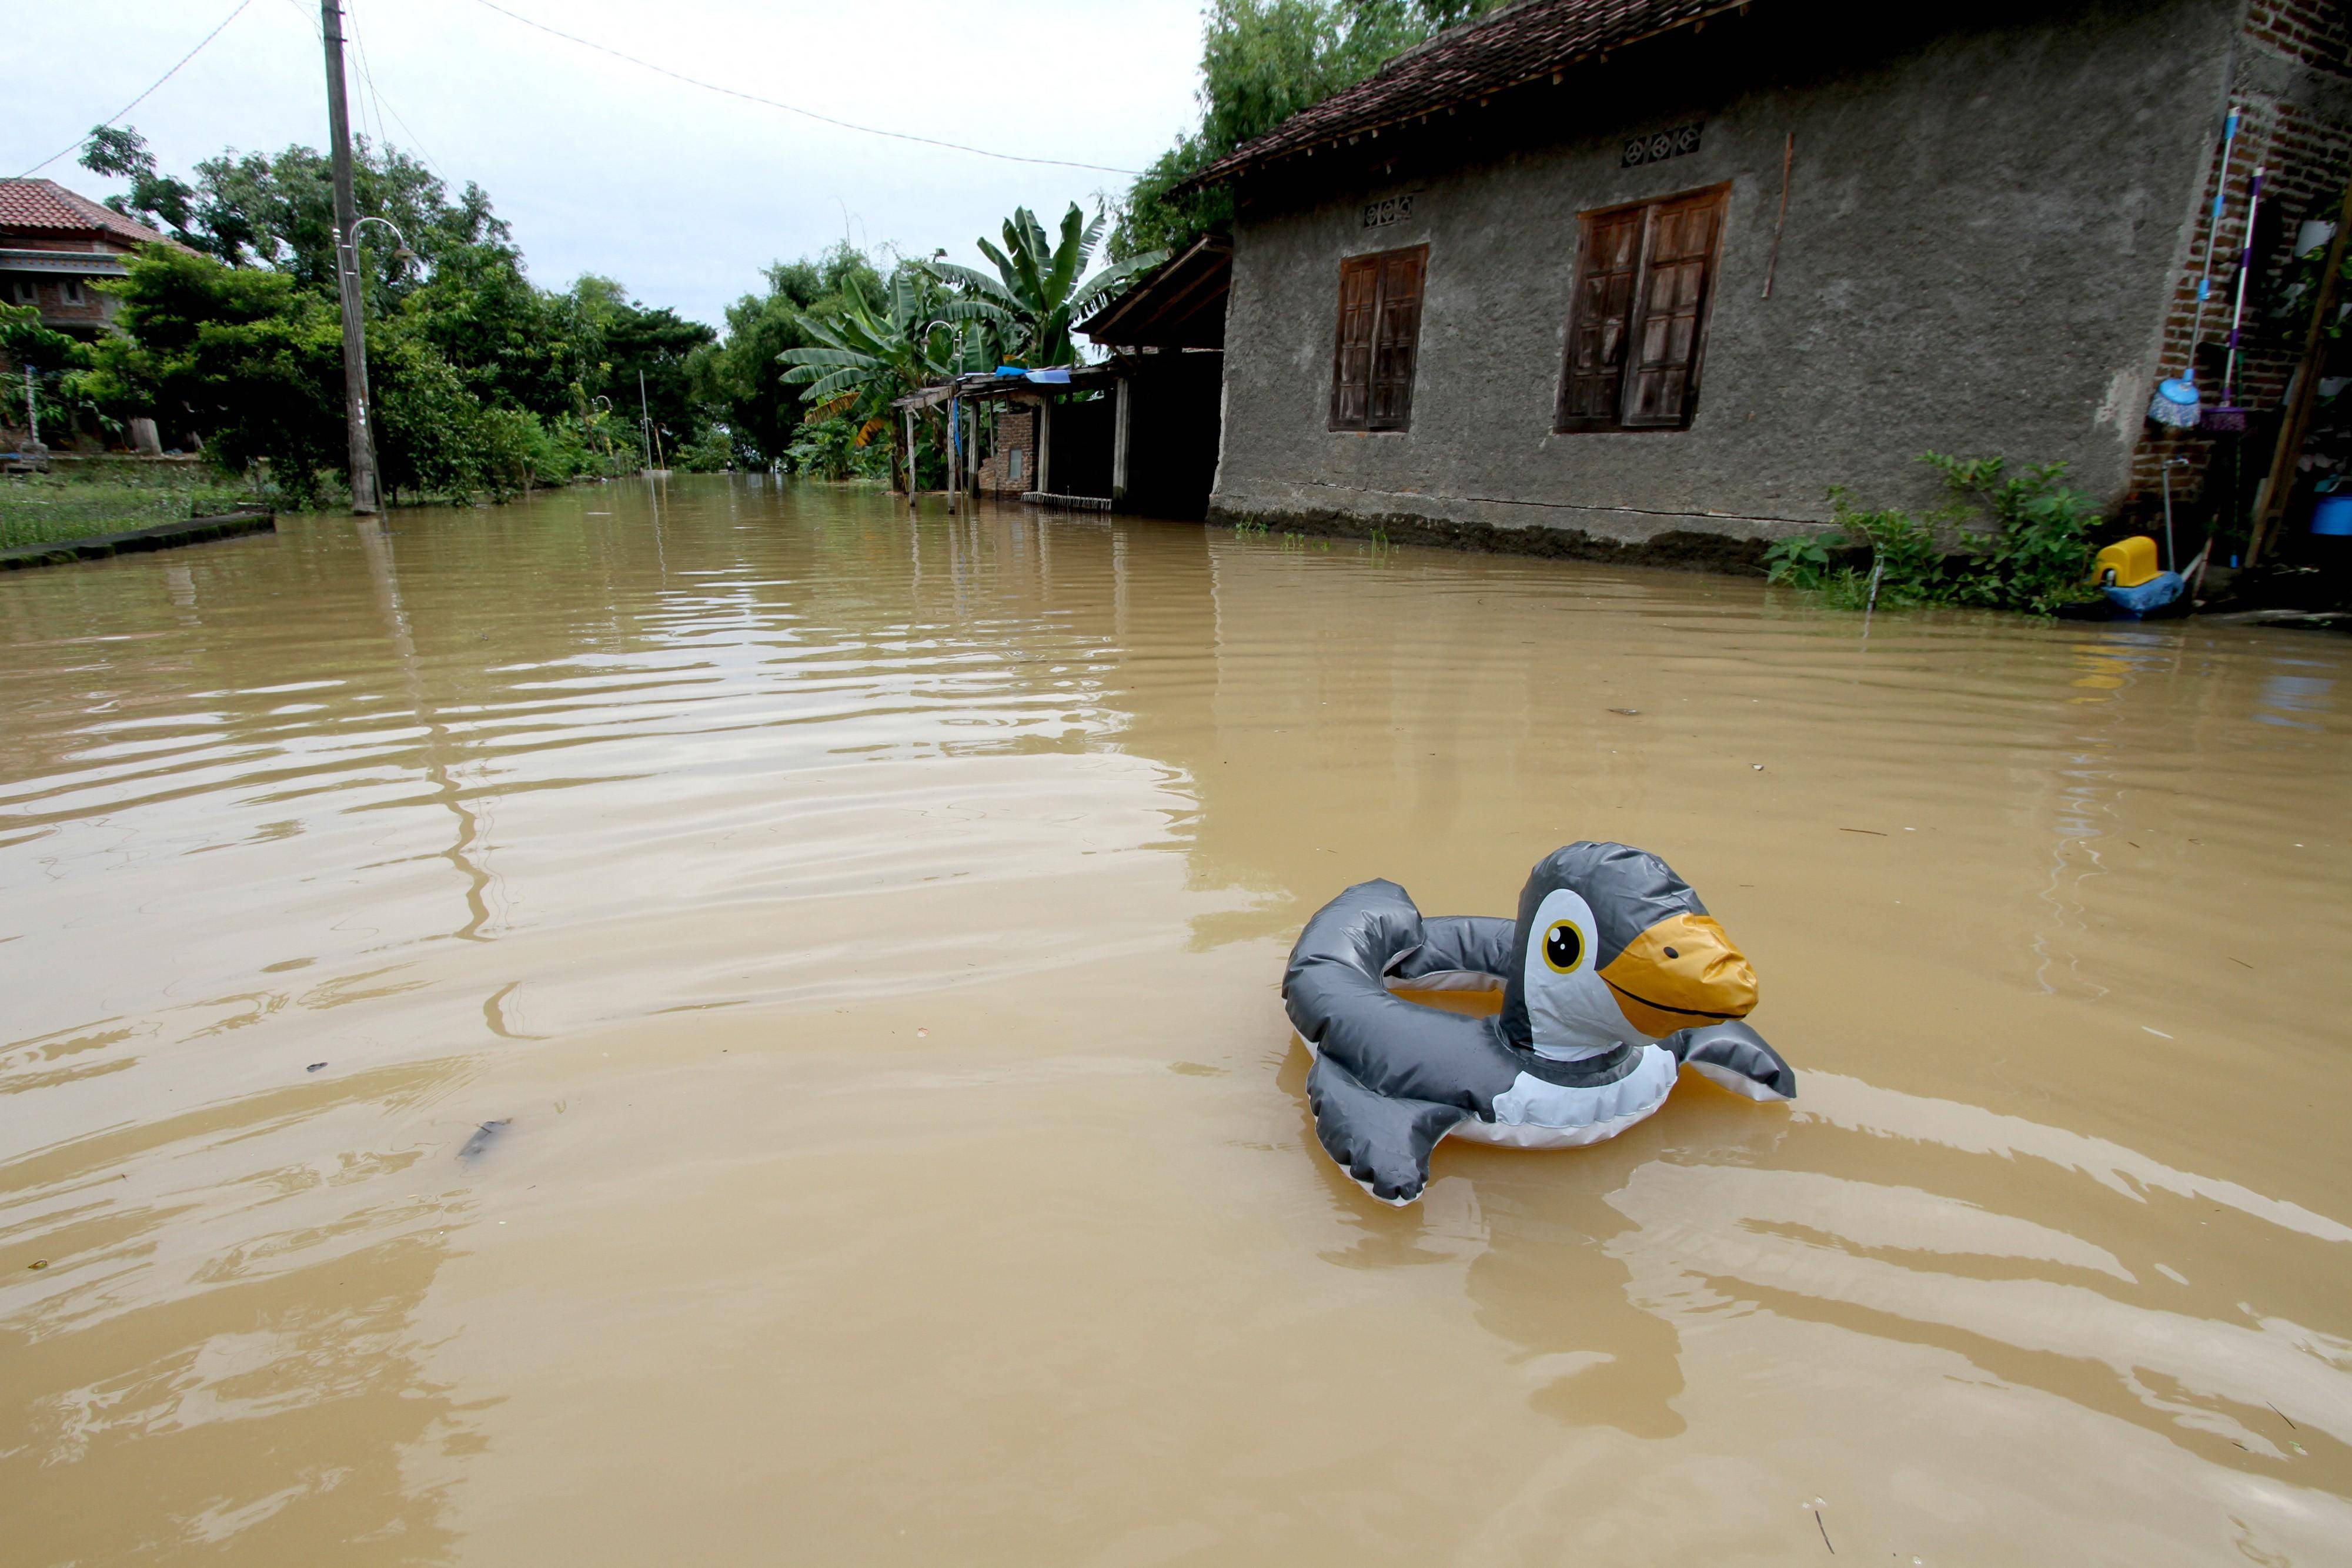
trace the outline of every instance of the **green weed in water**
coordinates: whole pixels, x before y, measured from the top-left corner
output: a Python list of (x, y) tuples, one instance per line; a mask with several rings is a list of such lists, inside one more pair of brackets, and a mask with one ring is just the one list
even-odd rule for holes
[[(2089, 596), (2090, 534), (2100, 519), (2087, 496), (2061, 486), (2064, 464), (2040, 465), (2012, 476), (2002, 457), (1961, 459), (1930, 452), (1920, 458), (1943, 476), (1948, 500), (1923, 521), (1900, 509), (1862, 509), (1843, 486), (1830, 489), (1835, 527), (1822, 533), (1777, 540), (1764, 552), (1768, 580), (1820, 595), (1832, 608), (1861, 609), (1870, 602), (1872, 570), (1877, 574), (1876, 605), (1891, 610), (1935, 603), (1994, 608), (2043, 615)], [(1869, 567), (1838, 566), (1838, 554), (1867, 549)], [(1937, 543), (1939, 528), (1957, 534), (1959, 548), (1948, 552)]]

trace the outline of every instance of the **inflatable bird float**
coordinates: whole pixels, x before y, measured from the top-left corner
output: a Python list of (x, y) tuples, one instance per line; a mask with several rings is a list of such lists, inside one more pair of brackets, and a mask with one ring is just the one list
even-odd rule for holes
[[(1732, 1092), (1763, 1102), (1794, 1098), (1794, 1071), (1743, 1019), (1758, 1002), (1754, 970), (1689, 886), (1657, 856), (1620, 843), (1580, 842), (1552, 852), (1532, 869), (1516, 918), (1423, 916), (1402, 886), (1380, 879), (1349, 887), (1309, 920), (1292, 952), (1283, 985), (1286, 1011), (1315, 1060), (1307, 1084), (1319, 1143), (1342, 1169), (1376, 1198), (1400, 1207), (1422, 1197), (1434, 1146), (1448, 1135), (1525, 1148), (1567, 1148), (1609, 1139), (1660, 1109), (1684, 1065)], [(1479, 1018), (1418, 1004), (1399, 992), (1501, 991), (1500, 1012)]]

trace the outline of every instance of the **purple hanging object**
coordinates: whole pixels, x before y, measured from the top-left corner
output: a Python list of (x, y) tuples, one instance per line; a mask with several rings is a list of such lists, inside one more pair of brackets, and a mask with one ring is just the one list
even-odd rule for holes
[(2252, 246), (2265, 169), (2257, 164), (2251, 179), (2248, 211), (2236, 268), (2235, 297), (2226, 341), (2229, 351), (2225, 365), (2222, 399), (2219, 405), (2202, 412), (2200, 426), (2221, 433), (2242, 433), (2248, 428), (2249, 411), (2238, 403), (2234, 379), (2242, 339), (2242, 319), (2252, 256)]

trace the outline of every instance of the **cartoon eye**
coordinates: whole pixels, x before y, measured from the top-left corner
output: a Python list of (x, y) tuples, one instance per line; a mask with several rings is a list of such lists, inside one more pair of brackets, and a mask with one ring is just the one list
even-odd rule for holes
[(1543, 950), (1547, 964), (1556, 972), (1566, 974), (1574, 972), (1580, 965), (1583, 953), (1584, 944), (1580, 931), (1571, 920), (1562, 920), (1553, 923), (1544, 936)]

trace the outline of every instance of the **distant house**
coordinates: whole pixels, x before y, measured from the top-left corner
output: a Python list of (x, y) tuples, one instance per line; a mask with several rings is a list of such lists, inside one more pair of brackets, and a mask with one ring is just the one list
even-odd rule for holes
[[(126, 257), (145, 243), (169, 243), (163, 235), (47, 179), (0, 180), (0, 303), (37, 308), (44, 327), (85, 339), (97, 335), (111, 319), (118, 302), (92, 285), (127, 276)], [(12, 449), (29, 443), (21, 398), (14, 386), (0, 389), (0, 442)], [(160, 445), (153, 421), (134, 418), (126, 432), (133, 447), (152, 452)], [(45, 445), (96, 442), (91, 434), (44, 431)], [(0, 374), (15, 380), (21, 371), (0, 348)]]
[(114, 301), (89, 286), (97, 280), (126, 277), (125, 258), (141, 245), (164, 241), (163, 235), (47, 179), (0, 180), (0, 302), (39, 308), (44, 325), (82, 337), (96, 333), (111, 316)]
[[(2352, 157), (2352, 23), (2341, 0), (1992, 0), (1969, 6), (1880, 7), (1777, 0), (1524, 0), (1434, 38), (1207, 169), (1196, 183), (1231, 186), (1237, 205), (1223, 343), (1224, 415), (1212, 517), (1561, 552), (1753, 559), (1762, 539), (1823, 522), (1832, 484), (1886, 505), (1926, 500), (1925, 450), (2071, 464), (2072, 482), (2118, 505), (2150, 492), (2166, 456), (2205, 460), (2215, 436), (2158, 433), (2143, 417), (2154, 382), (2194, 355), (2216, 402), (2229, 320), (2217, 306), (2191, 344), (2194, 280), (2215, 241), (2214, 295), (2223, 307), (2254, 165), (2267, 165), (2255, 282), (2266, 285), (2302, 220), (2334, 217)], [(2257, 417), (2279, 401), (2300, 329), (2267, 323), (2256, 300), (2239, 382)], [(2226, 103), (2244, 110), (2234, 157), (2218, 167)], [(2217, 176), (2228, 198), (2219, 235), (2205, 222)]]
[(972, 495), (1198, 520), (1207, 509), (1218, 455), (1225, 297), (1230, 278), (1230, 246), (1223, 235), (1211, 234), (1137, 279), (1073, 328), (1108, 353), (1105, 361), (1045, 371), (965, 375), (900, 399), (901, 411), (954, 407), (950, 417), (974, 452), (982, 444), (975, 431), (986, 430), (985, 454), (971, 459), (961, 477)]

